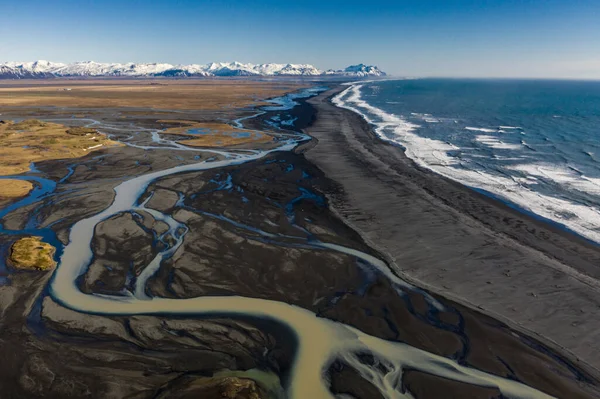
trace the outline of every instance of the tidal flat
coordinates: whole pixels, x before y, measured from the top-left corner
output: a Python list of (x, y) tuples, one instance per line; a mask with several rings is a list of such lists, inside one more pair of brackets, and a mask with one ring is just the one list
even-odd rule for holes
[[(600, 393), (597, 372), (559, 348), (481, 312), (466, 301), (456, 301), (397, 272), (384, 240), (372, 246), (363, 226), (378, 216), (352, 210), (362, 203), (351, 198), (344, 169), (331, 169), (355, 149), (338, 145), (339, 156), (326, 141), (347, 130), (344, 124), (365, 125), (350, 118), (324, 128), (322, 124), (337, 114), (321, 104), (328, 96), (313, 97), (325, 89), (306, 90), (305, 86), (262, 82), (242, 83), (202, 82), (187, 98), (188, 85), (165, 81), (132, 93), (129, 83), (60, 82), (83, 89), (58, 92), (55, 86), (30, 83), (8, 87), (11, 100), (1, 103), (2, 118), (13, 120), (33, 119), (74, 129), (94, 129), (116, 143), (76, 157), (42, 159), (6, 177), (32, 184), (34, 189), (8, 200), (0, 209), (0, 349), (7, 360), (0, 363), (2, 398), (286, 398), (430, 398), (549, 397), (594, 398)], [(56, 270), (29, 271), (6, 267), (11, 245), (25, 237), (36, 237), (55, 248)], [(292, 102), (269, 100), (291, 92), (304, 94)], [(422, 237), (406, 237), (403, 245), (422, 245)], [(401, 230), (407, 215), (397, 214), (394, 228)], [(376, 193), (367, 180), (359, 191)]]

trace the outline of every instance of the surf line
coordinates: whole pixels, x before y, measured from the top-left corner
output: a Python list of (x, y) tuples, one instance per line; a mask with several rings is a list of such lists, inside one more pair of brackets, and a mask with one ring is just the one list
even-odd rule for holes
[[(546, 398), (552, 397), (523, 384), (461, 365), (451, 360), (399, 342), (392, 342), (371, 336), (353, 327), (316, 316), (313, 312), (291, 304), (270, 300), (239, 296), (217, 297), (208, 296), (185, 299), (175, 299), (144, 296), (118, 296), (87, 294), (80, 291), (76, 282), (78, 277), (85, 272), (93, 256), (91, 246), (95, 228), (99, 223), (114, 215), (125, 212), (135, 212), (139, 198), (151, 183), (158, 179), (178, 173), (199, 171), (239, 164), (259, 159), (274, 151), (291, 151), (301, 140), (288, 140), (277, 148), (249, 154), (238, 154), (223, 160), (183, 165), (131, 178), (114, 188), (115, 196), (112, 204), (102, 212), (77, 222), (71, 228), (69, 239), (50, 282), (49, 291), (52, 298), (63, 306), (84, 313), (103, 315), (138, 315), (143, 314), (166, 315), (235, 315), (272, 319), (287, 326), (297, 335), (298, 345), (285, 395), (293, 399), (316, 398), (333, 398), (325, 373), (328, 367), (336, 360), (342, 360), (375, 386), (385, 399), (413, 398), (409, 392), (402, 393), (398, 389), (404, 370), (415, 370), (443, 378), (478, 386), (496, 388), (506, 397), (523, 399)], [(353, 255), (386, 270), (385, 275), (389, 278), (389, 270), (385, 263), (359, 251), (331, 244), (321, 244), (324, 247)], [(359, 354), (372, 354), (383, 367), (373, 367), (361, 362)]]

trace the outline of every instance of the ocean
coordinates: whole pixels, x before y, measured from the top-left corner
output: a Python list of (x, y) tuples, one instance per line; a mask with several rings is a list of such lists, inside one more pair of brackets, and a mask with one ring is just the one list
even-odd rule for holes
[(351, 85), (334, 99), (334, 103), (359, 113), (373, 125), (380, 138), (401, 145), (408, 156), (421, 166), (502, 200), (520, 209), (557, 223), (595, 242), (600, 244), (600, 82), (567, 81), (421, 79), (362, 82)]

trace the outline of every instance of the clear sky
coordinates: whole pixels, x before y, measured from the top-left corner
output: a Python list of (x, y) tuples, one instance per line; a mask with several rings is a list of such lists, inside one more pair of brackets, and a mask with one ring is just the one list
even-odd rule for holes
[(129, 62), (205, 63), (215, 61), (310, 63), (322, 69), (337, 68), (360, 62), (376, 65), (391, 74), (405, 76), (536, 77), (600, 78), (600, 0), (473, 0), (403, 1), (251, 0), (229, 1), (174, 0), (141, 1), (135, 0), (18, 0), (0, 0), (0, 61), (31, 61), (39, 59), (64, 62), (91, 60), (102, 62)]

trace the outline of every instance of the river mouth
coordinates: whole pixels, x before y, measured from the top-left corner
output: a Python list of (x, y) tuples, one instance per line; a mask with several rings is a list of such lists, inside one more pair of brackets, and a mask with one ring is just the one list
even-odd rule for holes
[[(18, 381), (22, 374), (35, 383), (13, 385), (15, 390), (56, 390), (53, 374), (60, 370), (65, 397), (74, 397), (92, 388), (124, 398), (126, 393), (177, 393), (176, 389), (199, 393), (203, 389), (173, 383), (183, 375), (203, 379), (223, 370), (260, 370), (277, 375), (281, 390), (259, 384), (265, 397), (327, 397), (337, 393), (361, 397), (402, 397), (411, 393), (418, 397), (427, 397), (430, 381), (451, 386), (459, 395), (525, 397), (564, 396), (565, 391), (587, 397), (580, 385), (590, 380), (566, 360), (501, 324), (406, 283), (393, 274), (379, 256), (329, 210), (327, 199), (320, 193), (336, 184), (293, 150), (309, 138), (290, 129), (297, 120), (310, 120), (311, 108), (289, 110), (289, 102), (281, 101), (254, 119), (237, 118), (240, 123), (272, 130), (280, 123), (270, 147), (201, 150), (191, 148), (146, 126), (133, 136), (122, 124), (105, 126), (129, 146), (84, 159), (79, 163), (55, 161), (35, 166), (47, 177), (61, 182), (46, 199), (25, 204), (3, 219), (2, 241), (10, 242), (9, 235), (50, 228), (60, 242), (59, 265), (53, 276), (6, 272), (9, 283), (0, 288), (14, 296), (3, 308), (10, 331), (20, 328), (23, 316), (41, 350), (14, 337), (9, 341), (44, 367), (33, 367), (32, 360), (19, 360), (22, 368), (7, 374)], [(87, 371), (73, 366), (64, 353), (52, 358), (46, 354), (63, 350), (91, 368)], [(120, 374), (126, 371), (140, 378), (132, 385)], [(93, 368), (105, 370), (100, 377), (93, 376)], [(109, 378), (118, 381), (111, 389), (105, 383)]]

